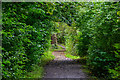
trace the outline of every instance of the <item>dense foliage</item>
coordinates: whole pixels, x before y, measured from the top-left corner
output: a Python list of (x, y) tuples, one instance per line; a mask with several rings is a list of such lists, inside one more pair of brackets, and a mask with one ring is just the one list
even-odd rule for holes
[[(74, 28), (73, 26), (71, 27), (65, 23), (60, 23), (59, 30), (60, 30), (60, 34), (58, 34), (58, 37), (60, 37), (61, 42), (64, 42), (61, 44), (64, 44), (66, 48), (67, 52), (73, 55), (77, 55), (78, 51), (77, 49), (78, 41), (78, 37), (80, 36), (80, 32), (77, 31), (75, 26)], [(62, 28), (62, 29), (61, 30), (61, 28)], [(61, 34), (62, 34), (62, 35), (61, 36)], [(58, 39), (59, 39), (60, 38), (58, 38)]]
[(66, 2), (68, 3), (60, 2), (47, 3), (43, 2), (38, 2), (34, 3), (3, 3), (2, 9), (3, 11), (3, 27), (2, 36), (3, 42), (2, 40), (3, 49), (2, 47), (3, 61), (3, 77), (6, 78), (15, 78), (22, 77), (22, 76), (26, 71), (30, 71), (32, 65), (39, 64), (41, 56), (43, 52), (47, 51), (50, 46), (50, 40), (51, 34), (57, 34), (59, 43), (65, 44), (67, 52), (71, 53), (72, 54), (77, 54), (82, 57), (87, 55), (87, 64), (92, 73), (93, 74), (99, 77), (114, 78), (120, 78), (120, 56), (119, 52), (120, 46), (120, 39), (119, 35), (120, 35), (119, 29), (120, 23), (120, 19), (119, 2)]
[[(70, 13), (66, 12), (67, 13), (70, 15), (72, 15), (72, 17), (64, 17), (66, 23), (70, 26), (69, 27), (65, 26), (64, 32), (66, 31), (65, 35), (68, 35), (64, 37), (66, 41), (66, 43), (65, 41), (67, 51), (72, 54), (78, 53), (81, 57), (83, 56), (87, 56), (87, 64), (89, 67), (89, 68), (95, 76), (107, 78), (119, 78), (119, 72), (120, 68), (119, 67), (120, 63), (119, 58), (119, 48), (117, 51), (115, 47), (114, 46), (116, 43), (118, 48), (119, 46), (120, 37), (118, 36), (120, 35), (119, 30), (120, 23), (119, 16), (120, 12), (119, 11), (119, 2), (92, 2), (88, 3), (86, 2), (82, 2), (84, 3), (79, 3), (69, 4), (68, 10), (72, 6), (77, 7), (75, 8), (74, 9), (75, 14), (72, 14), (72, 10), (71, 9)], [(71, 24), (69, 25), (69, 22), (72, 20)], [(61, 13), (64, 14), (64, 13), (65, 12)], [(72, 18), (70, 19), (67, 18)], [(68, 19), (68, 22), (66, 22), (67, 21)], [(74, 28), (75, 26), (75, 30)]]
[(119, 26), (117, 22), (117, 13), (119, 5), (119, 3), (89, 3), (85, 3), (86, 5), (90, 5), (85, 7), (87, 7), (86, 10), (83, 15), (85, 15), (83, 19), (80, 19), (79, 17), (80, 23), (81, 24), (77, 24), (81, 26), (81, 30), (83, 35), (82, 36), (82, 45), (80, 44), (81, 47), (80, 48), (84, 49), (83, 47), (85, 47), (85, 53), (84, 50), (79, 49), (81, 50), (79, 51), (85, 54), (87, 53), (88, 57), (87, 61), (89, 66), (89, 67), (96, 76), (103, 77), (112, 77), (109, 74), (109, 70), (110, 68), (114, 68), (116, 64), (119, 59), (114, 57), (116, 56), (115, 55), (113, 51), (116, 49), (113, 46), (114, 44), (119, 42), (120, 38), (119, 37)]
[(49, 19), (49, 14), (46, 13), (50, 10), (48, 9), (43, 9), (41, 8), (42, 6), (45, 7), (49, 5), (49, 2), (48, 4), (38, 3), (4, 3), (2, 4), (3, 18), (3, 25), (2, 30), (3, 28), (2, 35), (2, 45), (3, 65), (2, 63), (3, 69), (3, 78), (17, 78), (22, 77), (25, 72), (28, 71), (32, 70), (31, 67), (33, 65), (40, 63), (40, 59), (43, 52), (47, 51), (50, 46), (50, 35), (51, 25)]

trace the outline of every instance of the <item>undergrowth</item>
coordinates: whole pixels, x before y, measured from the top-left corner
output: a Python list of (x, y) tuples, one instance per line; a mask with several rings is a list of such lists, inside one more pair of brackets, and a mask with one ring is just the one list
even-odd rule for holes
[(44, 53), (43, 54), (41, 57), (40, 61), (38, 65), (34, 65), (32, 66), (33, 70), (30, 72), (26, 74), (28, 75), (25, 75), (25, 78), (42, 78), (44, 75), (43, 76), (44, 72), (44, 67), (47, 63), (55, 58), (52, 54), (53, 50), (50, 50)]
[(72, 59), (80, 59), (80, 57), (78, 56), (74, 56), (70, 54), (65, 54), (65, 57)]

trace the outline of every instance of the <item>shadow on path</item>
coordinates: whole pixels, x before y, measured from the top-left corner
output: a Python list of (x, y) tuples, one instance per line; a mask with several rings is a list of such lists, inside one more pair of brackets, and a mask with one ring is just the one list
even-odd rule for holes
[(76, 80), (77, 78), (77, 80), (81, 78), (84, 78), (85, 79), (89, 77), (83, 72), (82, 71), (82, 67), (80, 66), (83, 66), (76, 61), (78, 60), (73, 60), (65, 57), (64, 50), (60, 51), (55, 51), (52, 53), (55, 57), (56, 58), (45, 66), (45, 74), (43, 78), (43, 80), (45, 79), (52, 78), (50, 79), (59, 78), (57, 79), (64, 78), (76, 78), (73, 80)]

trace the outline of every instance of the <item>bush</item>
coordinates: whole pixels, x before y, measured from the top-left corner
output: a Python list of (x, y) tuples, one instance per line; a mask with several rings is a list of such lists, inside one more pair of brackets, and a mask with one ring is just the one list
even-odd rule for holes
[(117, 50), (113, 52), (115, 52), (115, 57), (117, 61), (115, 64), (115, 67), (113, 68), (109, 68), (109, 73), (111, 73), (111, 77), (115, 79), (120, 79), (120, 53), (119, 55), (120, 51), (120, 43), (116, 43), (114, 46), (116, 49)]
[[(3, 45), (2, 52), (2, 57), (3, 61), (2, 65), (3, 73), (3, 79), (16, 78), (20, 78), (24, 77), (24, 73), (25, 75), (27, 71), (31, 71), (33, 65), (37, 65), (39, 63), (42, 53), (48, 50), (51, 45), (50, 40), (51, 23), (50, 22), (46, 17), (48, 17), (48, 16), (45, 11), (41, 8), (42, 4), (41, 6), (42, 3), (4, 3), (2, 5), (3, 17), (2, 21), (3, 19), (2, 44)], [(41, 9), (37, 9), (38, 6)], [(47, 5), (48, 4), (44, 4), (43, 6)], [(41, 17), (41, 21), (40, 19)], [(47, 19), (44, 19), (45, 18)]]
[(80, 15), (75, 18), (77, 18), (76, 22), (79, 29), (79, 30), (82, 34), (83, 35), (79, 36), (78, 51), (80, 56), (86, 56), (86, 54), (88, 58), (87, 60), (87, 64), (91, 70), (94, 75), (101, 77), (109, 76), (110, 78), (109, 69), (114, 69), (118, 59), (115, 58), (115, 53), (112, 52), (116, 49), (113, 46), (114, 44), (119, 42), (119, 37), (118, 39), (119, 33), (119, 28), (118, 30), (119, 25), (117, 17), (118, 17), (117, 15), (118, 7), (119, 3), (117, 1), (116, 3), (112, 2), (107, 2), (109, 3), (103, 2), (99, 2), (95, 3), (89, 2), (91, 3), (80, 3), (85, 6), (81, 6), (77, 8), (82, 10), (80, 11), (78, 10), (79, 13), (77, 14)]
[(28, 60), (27, 56), (25, 52), (24, 42), (28, 42), (29, 39), (26, 36), (25, 38), (26, 34), (25, 36), (25, 29), (23, 28), (28, 27), (24, 24), (17, 24), (17, 26), (15, 25), (10, 24), (8, 25), (4, 23), (3, 26), (2, 43), (3, 47), (2, 45), (3, 48), (2, 53), (3, 56), (2, 57), (3, 61), (2, 59), (3, 63), (2, 62), (3, 70), (3, 78), (11, 78), (16, 77), (14, 78), (20, 77), (26, 72), (24, 68), (25, 67), (25, 63), (29, 61)]

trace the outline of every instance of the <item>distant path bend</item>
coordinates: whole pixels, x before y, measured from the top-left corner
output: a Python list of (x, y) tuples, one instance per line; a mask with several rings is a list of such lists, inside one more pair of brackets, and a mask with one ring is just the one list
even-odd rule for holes
[(66, 49), (64, 46), (60, 45), (58, 46), (60, 46), (64, 49)]

